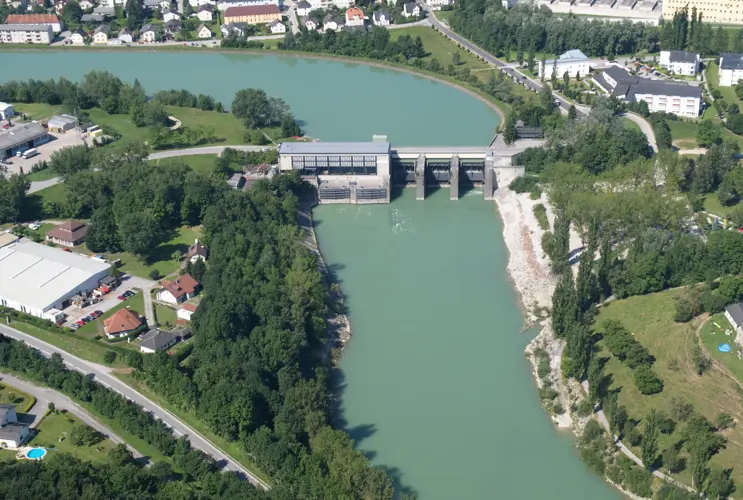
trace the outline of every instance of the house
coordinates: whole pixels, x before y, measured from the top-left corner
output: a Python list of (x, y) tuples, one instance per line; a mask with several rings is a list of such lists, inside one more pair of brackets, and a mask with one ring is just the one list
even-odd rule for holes
[(729, 305), (725, 309), (725, 316), (733, 327), (736, 333), (735, 341), (739, 346), (743, 346), (743, 302)]
[(281, 13), (280, 8), (276, 5), (271, 4), (269, 5), (256, 5), (236, 7), (230, 7), (224, 11), (224, 17), (225, 23), (240, 22), (244, 22), (250, 24), (257, 24), (270, 23), (276, 20), (281, 20)]
[(172, 6), (172, 1), (170, 0), (160, 0), (158, 4), (158, 6), (163, 13), (167, 10), (171, 10)]
[(157, 40), (158, 36), (158, 32), (156, 26), (149, 24), (145, 24), (141, 29), (139, 35), (139, 41), (142, 43), (153, 43)]
[(110, 26), (106, 24), (102, 24), (95, 29), (93, 37), (93, 43), (98, 44), (106, 44), (108, 41), (108, 36), (110, 32)]
[(182, 25), (180, 20), (170, 20), (164, 24), (164, 31), (165, 35), (172, 38), (176, 36), (178, 32), (182, 29)]
[(659, 65), (676, 74), (690, 76), (694, 76), (699, 72), (700, 62), (700, 55), (697, 53), (686, 52), (686, 51), (675, 50), (673, 51), (660, 51)]
[(364, 26), (364, 13), (361, 9), (356, 7), (352, 7), (347, 10), (345, 14), (346, 26)]
[(4, 24), (21, 24), (37, 26), (51, 25), (53, 33), (59, 33), (64, 29), (64, 25), (60, 20), (57, 15), (51, 14), (12, 14), (7, 16)]
[(308, 16), (305, 16), (300, 19), (301, 24), (305, 26), (308, 31), (313, 31), (317, 30), (317, 23), (312, 19)]
[(191, 303), (184, 303), (177, 311), (177, 318), (181, 320), (188, 321), (190, 322), (192, 316), (196, 311), (199, 305)]
[(11, 24), (2, 24), (0, 27), (0, 43), (21, 44), (50, 44), (54, 39), (51, 25), (33, 25)]
[(81, 45), (87, 42), (89, 38), (88, 34), (80, 28), (78, 28), (74, 31), (73, 31), (69, 39), (70, 39), (72, 43), (77, 45)]
[(102, 14), (98, 14), (94, 13), (92, 14), (83, 14), (81, 17), (81, 22), (86, 23), (101, 23), (105, 21), (106, 20), (106, 16)]
[(247, 31), (247, 23), (231, 23), (229, 24), (224, 24), (220, 27), (223, 37), (227, 37), (231, 35), (238, 37), (242, 37), (246, 35)]
[(217, 2), (217, 6), (218, 10), (223, 12), (232, 7), (256, 6), (265, 5), (275, 5), (276, 7), (280, 7), (280, 0), (221, 0)]
[(181, 337), (170, 332), (158, 329), (153, 329), (142, 336), (140, 347), (140, 352), (151, 354), (160, 351), (164, 351), (181, 341)]
[(194, 297), (198, 292), (200, 285), (190, 274), (185, 274), (172, 281), (166, 280), (162, 280), (162, 288), (156, 294), (157, 300), (175, 305), (179, 304)]
[(0, 119), (4, 120), (8, 120), (14, 116), (14, 109), (12, 105), (4, 102), (0, 102)]
[(18, 422), (15, 404), (0, 404), (0, 449), (16, 449), (20, 447), (26, 442), (30, 434), (29, 427)]
[(198, 27), (196, 31), (198, 37), (202, 39), (209, 39), (214, 35), (211, 31), (206, 25), (202, 23)]
[(217, 2), (214, 0), (189, 0), (189, 4), (193, 7), (198, 7), (204, 5), (210, 5), (215, 6), (213, 5)]
[(281, 34), (286, 33), (286, 26), (281, 22), (277, 20), (274, 20), (269, 26), (270, 30), (272, 34)]
[(719, 86), (735, 86), (740, 79), (743, 79), (743, 54), (737, 53), (722, 53), (719, 62)]
[(48, 120), (47, 125), (48, 129), (52, 132), (63, 133), (74, 128), (78, 120), (73, 116), (65, 114), (61, 115), (55, 115), (50, 119)]
[[(442, 9), (442, 7), (451, 5), (452, 4), (452, 0), (426, 0), (426, 5), (428, 5), (431, 9), (432, 10), (438, 11)], [(508, 6), (505, 7), (508, 8)]]
[(416, 3), (409, 2), (411, 3), (405, 3), (403, 6), (402, 14), (405, 18), (416, 17), (420, 16), (420, 11), (421, 13), (420, 6)]
[(170, 9), (165, 9), (163, 12), (163, 20), (166, 24), (167, 23), (174, 20), (179, 21), (180, 21), (181, 17), (179, 13), (175, 11), (171, 11)]
[(214, 6), (210, 4), (205, 4), (198, 7), (196, 11), (196, 16), (199, 20), (203, 22), (212, 21), (214, 18), (213, 11), (214, 13)]
[(589, 60), (579, 49), (574, 49), (566, 52), (561, 55), (556, 59), (547, 60), (539, 62), (539, 74), (540, 78), (551, 78), (553, 71), (560, 80), (567, 71), (570, 78), (575, 78), (579, 75), (587, 75), (590, 71)]
[(160, 0), (144, 0), (143, 4), (146, 9), (153, 10), (160, 10)]
[(338, 31), (344, 26), (345, 22), (344, 18), (338, 17), (334, 18), (332, 14), (327, 14), (323, 19), (323, 30), (325, 31), (329, 30)]
[(108, 339), (112, 339), (122, 337), (134, 332), (141, 328), (145, 324), (140, 315), (128, 308), (124, 308), (117, 311), (108, 318), (104, 320), (104, 330)]
[(389, 13), (380, 11), (375, 11), (373, 14), (373, 24), (377, 26), (389, 26), (391, 23), (391, 17)]
[(118, 39), (123, 43), (127, 43), (128, 44), (133, 43), (134, 39), (133, 35), (130, 29), (125, 27), (121, 28), (118, 35)]
[(114, 7), (108, 7), (100, 6), (93, 9), (93, 14), (99, 14), (107, 18), (112, 18), (116, 17), (116, 12)]
[(307, 16), (311, 12), (312, 8), (311, 4), (307, 1), (306, 0), (302, 0), (296, 4), (296, 11), (297, 15), (302, 16)]
[(355, 0), (308, 0), (311, 6), (312, 10), (321, 9), (328, 10), (332, 8), (343, 9), (347, 9), (355, 4)]
[(79, 245), (84, 242), (89, 227), (86, 223), (72, 220), (69, 220), (49, 231), (46, 235), (46, 240), (51, 241), (56, 244), (68, 247), (73, 247)]
[(81, 0), (78, 4), (82, 10), (88, 10), (94, 8), (95, 4), (91, 3), (93, 2), (89, 0)]

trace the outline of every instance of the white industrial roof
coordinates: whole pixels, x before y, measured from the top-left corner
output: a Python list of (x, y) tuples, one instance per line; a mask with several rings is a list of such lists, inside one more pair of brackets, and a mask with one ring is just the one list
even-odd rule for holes
[(351, 155), (355, 154), (382, 155), (389, 154), (390, 146), (390, 142), (282, 142), (279, 146), (279, 154), (316, 154)]
[(0, 248), (0, 297), (31, 307), (44, 310), (94, 276), (107, 271), (111, 265), (81, 255), (42, 245), (26, 239)]

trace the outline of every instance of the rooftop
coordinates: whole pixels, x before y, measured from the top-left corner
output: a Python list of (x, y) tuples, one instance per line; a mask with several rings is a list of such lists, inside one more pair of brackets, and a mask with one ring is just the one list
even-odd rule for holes
[(47, 236), (61, 240), (71, 242), (77, 241), (83, 238), (86, 234), (89, 227), (86, 223), (75, 221), (67, 221), (47, 232)]
[[(557, 60), (558, 63), (567, 63), (572, 62), (583, 61), (588, 59), (584, 53), (578, 49), (572, 49), (560, 55)], [(552, 64), (556, 61), (553, 59), (551, 60), (546, 60), (545, 63), (547, 65)]]
[(146, 333), (142, 338), (141, 347), (147, 348), (154, 351), (158, 351), (163, 349), (178, 337), (169, 332), (158, 329), (154, 329)]
[(76, 124), (78, 120), (73, 116), (65, 114), (60, 115), (54, 115), (48, 122), (49, 125), (57, 125)]
[(169, 291), (176, 298), (181, 296), (184, 294), (193, 294), (199, 285), (199, 283), (189, 274), (185, 274), (172, 281), (166, 280), (162, 280), (162, 284), (163, 288)]
[(5, 150), (13, 148), (39, 137), (46, 135), (47, 130), (37, 123), (25, 124), (17, 125), (1, 132), (0, 133), (0, 150)]
[(306, 154), (358, 154), (381, 155), (388, 155), (390, 151), (390, 142), (282, 142), (279, 147), (279, 155)]
[(0, 248), (0, 296), (43, 311), (50, 307), (63, 296), (80, 286), (98, 273), (107, 273), (111, 265), (78, 254), (49, 247), (24, 239)]
[(104, 325), (106, 333), (110, 335), (113, 334), (135, 330), (141, 326), (142, 320), (138, 314), (127, 308), (116, 311), (112, 316), (104, 320)]
[(732, 304), (726, 307), (726, 312), (732, 317), (734, 322), (736, 323), (735, 327), (743, 325), (743, 303), (735, 303), (737, 304)]
[(59, 20), (57, 16), (53, 14), (11, 14), (6, 19), (6, 24), (50, 24), (59, 23)]
[(270, 4), (268, 5), (255, 5), (236, 7), (230, 7), (224, 11), (225, 18), (230, 17), (249, 16), (273, 14), (280, 14), (280, 10), (278, 6), (274, 4)]
[(26, 425), (18, 423), (9, 423), (5, 425), (0, 427), (0, 439), (3, 439), (13, 441), (20, 441), (22, 436), (28, 429)]
[(46, 32), (51, 29), (51, 24), (2, 24), (0, 27), (0, 31), (31, 31)]
[(699, 58), (699, 54), (695, 53), (677, 50), (669, 51), (669, 62), (680, 62), (693, 63), (697, 62)]
[(743, 54), (737, 53), (722, 53), (720, 60), (720, 69), (724, 69), (737, 70), (743, 69)]
[(11, 411), (15, 409), (17, 407), (13, 404), (0, 404), (0, 423), (6, 422)]
[(655, 80), (651, 80), (643, 78), (638, 78), (636, 83), (619, 83), (614, 90), (614, 95), (625, 96), (628, 98), (633, 98), (637, 95), (650, 95), (667, 96), (690, 97), (702, 99), (702, 88), (688, 85)]
[(11, 233), (7, 233), (3, 232), (1, 233), (0, 234), (0, 248), (5, 246), (18, 240), (20, 238), (15, 235)]

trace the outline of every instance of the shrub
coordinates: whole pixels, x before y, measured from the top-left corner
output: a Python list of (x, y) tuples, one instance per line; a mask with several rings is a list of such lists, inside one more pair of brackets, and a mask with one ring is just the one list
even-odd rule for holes
[(508, 185), (510, 189), (517, 193), (532, 192), (537, 188), (539, 182), (538, 177), (530, 175), (527, 175), (516, 178)]
[(718, 430), (722, 430), (730, 428), (734, 425), (734, 419), (730, 414), (726, 413), (719, 413), (715, 420), (715, 425)]
[(639, 391), (645, 395), (649, 395), (662, 392), (663, 388), (663, 383), (661, 380), (649, 366), (645, 365), (641, 365), (634, 369), (634, 381)]
[(533, 207), (533, 212), (541, 229), (547, 231), (550, 229), (549, 223), (546, 212), (546, 209), (544, 205), (540, 203)]
[(105, 363), (110, 364), (111, 364), (115, 361), (117, 356), (115, 352), (109, 350), (104, 354), (103, 358)]
[(694, 412), (693, 406), (682, 398), (674, 396), (671, 400), (669, 406), (669, 411), (672, 417), (673, 418), (678, 421), (685, 421), (689, 419)]
[(150, 271), (148, 276), (153, 280), (158, 280), (160, 276), (159, 271), (155, 269), (154, 269)]
[(641, 497), (648, 498), (652, 496), (652, 474), (648, 470), (634, 465), (629, 471), (625, 473), (625, 479), (624, 484), (630, 492)]

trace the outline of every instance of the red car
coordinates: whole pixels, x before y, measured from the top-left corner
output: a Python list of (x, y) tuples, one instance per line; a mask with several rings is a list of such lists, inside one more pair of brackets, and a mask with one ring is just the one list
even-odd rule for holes
[(81, 327), (86, 323), (81, 320), (79, 320), (74, 323), (79, 327)]
[(95, 311), (90, 314), (93, 318), (97, 318), (100, 317), (103, 313), (102, 311)]
[(117, 296), (117, 299), (121, 301), (127, 300), (126, 299), (126, 297), (122, 295), (118, 295), (120, 296)]

